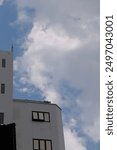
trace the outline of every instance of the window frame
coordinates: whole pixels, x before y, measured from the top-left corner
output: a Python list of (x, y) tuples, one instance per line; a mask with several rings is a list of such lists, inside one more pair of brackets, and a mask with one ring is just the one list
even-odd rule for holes
[[(32, 121), (43, 122), (50, 122), (50, 112), (36, 111), (32, 111)], [(35, 117), (34, 119), (33, 113), (37, 113), (37, 120)], [(39, 116), (39, 114), (42, 114), (43, 115), (43, 119), (42, 120)], [(48, 119), (49, 120), (45, 119), (46, 118), (45, 115), (48, 114)]]
[[(41, 150), (40, 147), (40, 141), (43, 141), (44, 143), (44, 144), (45, 149), (43, 150), (48, 150), (46, 145), (47, 143), (45, 142), (49, 141), (51, 146), (51, 150), (52, 150), (52, 140), (48, 139), (36, 139), (34, 138), (32, 142), (33, 142), (33, 150)], [(35, 149), (34, 141), (35, 141), (39, 142), (37, 143), (38, 145), (38, 149)]]

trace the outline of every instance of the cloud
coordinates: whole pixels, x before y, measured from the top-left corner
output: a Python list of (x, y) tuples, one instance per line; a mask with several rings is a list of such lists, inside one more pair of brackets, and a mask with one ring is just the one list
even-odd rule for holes
[[(60, 27), (49, 28), (46, 32), (43, 30), (42, 25), (36, 23), (33, 28), (32, 31), (28, 36), (24, 46), (28, 50), (24, 52), (24, 56), (20, 58), (19, 57), (15, 63), (15, 65), (16, 71), (20, 66), (23, 73), (23, 78), (25, 82), (27, 78), (28, 83), (34, 84), (35, 86), (43, 91), (45, 96), (49, 99), (56, 100), (56, 102), (58, 98), (58, 101), (61, 100), (61, 99), (55, 87), (56, 86), (57, 88), (57, 85), (54, 86), (53, 83), (54, 84), (58, 84), (58, 80), (57, 83), (56, 80), (59, 76), (58, 75), (56, 76), (52, 74), (58, 70), (54, 70), (58, 67), (55, 65), (57, 65), (59, 57), (63, 59), (64, 53), (72, 51), (81, 44), (78, 38), (72, 38), (67, 35)], [(55, 80), (56, 83), (53, 82), (53, 78), (54, 76)]]
[(4, 0), (0, 0), (0, 6), (2, 6), (4, 2)]
[(71, 149), (75, 150), (79, 149), (80, 150), (86, 150), (86, 147), (84, 143), (85, 143), (83, 139), (81, 137), (77, 136), (77, 133), (76, 132), (71, 130), (69, 127), (65, 127), (64, 130), (65, 144), (66, 150), (71, 150)]
[(73, 137), (70, 143), (74, 145), (74, 149), (79, 146), (81, 150), (86, 150), (85, 140), (78, 133), (78, 128), (81, 128), (82, 132), (91, 138), (95, 142), (99, 141), (99, 1), (95, 0), (86, 1), (68, 0), (59, 1), (55, 0), (41, 1), (35, 0), (35, 2), (31, 0), (17, 0), (18, 16), (18, 20), (23, 26), (26, 23), (31, 23), (31, 28), (25, 36), (24, 40), (22, 44), (24, 50), (22, 56), (16, 57), (15, 62), (14, 60), (15, 72), (16, 72), (15, 77), (25, 87), (23, 91), (28, 92), (29, 87), (32, 86), (37, 90), (41, 91), (42, 96), (47, 100), (51, 101), (58, 104), (63, 108), (64, 116), (64, 122), (70, 122), (71, 126), (65, 126), (65, 134), (66, 144), (67, 150), (69, 150), (70, 145), (69, 136)]

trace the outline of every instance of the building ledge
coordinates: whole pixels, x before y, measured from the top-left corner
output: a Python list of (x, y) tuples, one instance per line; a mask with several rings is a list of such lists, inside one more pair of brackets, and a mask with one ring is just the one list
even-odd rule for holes
[(19, 99), (13, 98), (13, 102), (17, 102), (26, 103), (32, 103), (39, 104), (50, 105), (54, 105), (57, 106), (61, 111), (61, 108), (56, 104), (50, 102), (52, 101), (47, 101), (37, 100), (23, 99)]

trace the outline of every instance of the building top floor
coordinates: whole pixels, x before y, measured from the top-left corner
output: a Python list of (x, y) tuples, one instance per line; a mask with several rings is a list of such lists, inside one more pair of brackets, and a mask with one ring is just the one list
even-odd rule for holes
[(61, 108), (56, 104), (50, 102), (52, 101), (45, 101), (39, 100), (25, 99), (19, 99), (15, 98), (14, 97), (13, 102), (17, 103), (30, 104), (34, 105), (32, 104), (37, 105), (39, 104), (42, 105), (49, 107), (47, 106), (54, 106), (61, 110)]

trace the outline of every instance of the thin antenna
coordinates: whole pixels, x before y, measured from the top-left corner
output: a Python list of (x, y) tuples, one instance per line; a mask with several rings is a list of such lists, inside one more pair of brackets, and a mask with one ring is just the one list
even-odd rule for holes
[(12, 53), (14, 48), (12, 43), (11, 48)]

